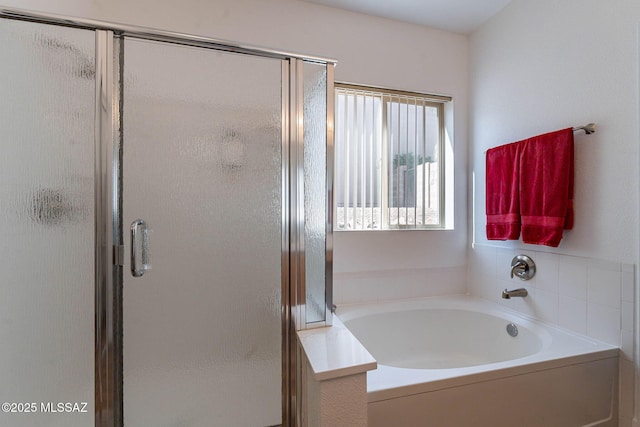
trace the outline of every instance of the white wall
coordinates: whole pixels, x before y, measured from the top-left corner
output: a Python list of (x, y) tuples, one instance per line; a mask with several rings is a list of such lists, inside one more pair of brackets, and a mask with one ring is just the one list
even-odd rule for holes
[(556, 252), (635, 263), (638, 257), (638, 113), (637, 26), (640, 19), (640, 3), (633, 1), (604, 2), (595, 0), (551, 1), (516, 0), (471, 37), (471, 77), (472, 97), (471, 137), (473, 148), (471, 170), (476, 180), (474, 213), (475, 225), (474, 242), (485, 243), (484, 176), (484, 156), (487, 148), (557, 129), (593, 122), (598, 124), (598, 133), (588, 136), (576, 132), (575, 228), (567, 233)]
[[(639, 199), (638, 136), (638, 33), (640, 18), (640, 2), (628, 0), (611, 2), (594, 0), (515, 0), (470, 37), (470, 139), (471, 143), (470, 180), (474, 185), (470, 195), (473, 204), (471, 237), (474, 244), (470, 253), (469, 288), (472, 293), (499, 301), (500, 288), (525, 286), (533, 291), (526, 301), (510, 301), (512, 308), (623, 346), (621, 370), (621, 426), (631, 425), (633, 406), (634, 337), (639, 329), (632, 327), (637, 295), (633, 297), (638, 261), (638, 203)], [(566, 233), (558, 249), (524, 244), (519, 241), (489, 242), (485, 236), (485, 153), (488, 148), (542, 133), (590, 122), (598, 123), (598, 132), (592, 135), (576, 134), (575, 227)], [(508, 279), (510, 257), (520, 252), (529, 253), (540, 262), (537, 281), (523, 282)]]
[[(466, 194), (466, 175), (468, 84), (468, 38), (461, 35), (321, 6), (296, 0), (220, 0), (212, 1), (99, 0), (88, 2), (81, 0), (61, 0), (54, 3), (47, 0), (4, 0), (7, 6), (163, 29), (224, 39), (277, 49), (338, 59), (335, 80), (453, 96), (454, 101), (455, 185), (455, 231), (425, 232), (336, 233), (334, 237), (334, 270), (336, 274), (335, 299), (341, 302), (367, 295), (372, 298), (403, 297), (464, 290), (465, 246), (467, 237)], [(373, 279), (391, 270), (404, 276), (404, 288), (400, 283), (394, 289), (386, 283), (372, 283)]]

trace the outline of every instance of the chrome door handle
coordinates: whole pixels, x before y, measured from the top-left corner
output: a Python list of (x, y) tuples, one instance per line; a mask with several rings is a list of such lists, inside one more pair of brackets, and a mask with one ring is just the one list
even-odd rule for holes
[(131, 233), (131, 272), (133, 277), (140, 277), (149, 269), (148, 248), (149, 244), (148, 237), (148, 227), (146, 222), (141, 219), (137, 219), (132, 222), (130, 229)]

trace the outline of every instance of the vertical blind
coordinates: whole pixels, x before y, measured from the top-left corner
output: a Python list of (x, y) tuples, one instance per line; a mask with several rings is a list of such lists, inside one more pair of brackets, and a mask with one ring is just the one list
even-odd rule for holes
[(335, 182), (336, 230), (361, 230), (407, 228), (438, 228), (442, 222), (441, 200), (443, 186), (441, 157), (443, 141), (443, 102), (424, 96), (348, 86), (336, 86), (335, 131)]

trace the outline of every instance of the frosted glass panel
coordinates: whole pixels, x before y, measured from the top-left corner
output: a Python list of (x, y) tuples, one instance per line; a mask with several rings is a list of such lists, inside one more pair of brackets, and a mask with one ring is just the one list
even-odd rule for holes
[(326, 176), (326, 146), (327, 82), (326, 65), (305, 62), (303, 70), (304, 76), (304, 165), (305, 241), (305, 272), (306, 294), (306, 319), (308, 323), (325, 320), (325, 295), (326, 223), (327, 199)]
[(125, 426), (235, 426), (270, 426), (280, 424), (282, 407), (281, 310), (282, 209), (281, 152), (281, 61), (156, 42), (125, 39), (123, 133), (124, 167), (123, 206), (125, 229), (139, 217), (148, 223), (149, 268), (141, 278), (134, 278), (126, 265), (123, 293), (124, 417)]
[[(0, 401), (19, 404), (12, 407), (17, 413), (0, 412), (0, 425), (14, 427), (29, 426), (89, 426), (94, 424), (94, 146), (95, 37), (93, 32), (10, 20), (0, 19), (0, 182), (0, 257), (2, 269), (0, 284)], [(72, 413), (58, 412), (57, 403), (78, 403), (82, 412)], [(29, 404), (29, 413), (24, 413), (25, 403)]]

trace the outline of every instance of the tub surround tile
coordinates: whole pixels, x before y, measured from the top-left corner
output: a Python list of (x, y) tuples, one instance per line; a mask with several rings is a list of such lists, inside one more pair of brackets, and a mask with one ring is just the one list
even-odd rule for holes
[(559, 293), (559, 261), (556, 255), (540, 252), (540, 253), (534, 254), (535, 258), (532, 258), (536, 264), (536, 274), (532, 280), (534, 281), (537, 289), (545, 291)]
[(495, 280), (495, 278), (491, 279), (482, 278), (478, 278), (477, 286), (470, 287), (469, 290), (471, 295), (480, 297), (489, 300), (493, 302), (499, 302), (499, 297), (504, 287), (501, 287), (502, 283)]
[[(469, 272), (469, 293), (484, 298), (520, 312), (525, 315), (534, 317), (615, 345), (620, 345), (624, 341), (628, 343), (628, 336), (623, 337), (622, 330), (633, 331), (634, 325), (635, 265), (576, 256), (555, 254), (550, 252), (495, 247), (495, 266), (481, 264), (491, 262), (491, 246), (480, 245), (476, 244), (469, 258), (473, 261), (474, 268), (482, 268), (493, 269), (498, 272), (494, 281), (473, 280), (483, 274), (473, 270)], [(508, 275), (511, 257), (520, 253), (529, 255), (537, 265), (536, 277), (529, 281), (510, 279)], [(529, 297), (504, 300), (500, 296), (503, 289), (512, 289), (524, 286), (529, 292)], [(475, 258), (476, 251), (482, 254)]]
[(535, 294), (535, 309), (536, 317), (553, 324), (558, 324), (559, 316), (559, 294), (556, 292), (551, 292), (540, 289), (536, 289)]
[(622, 300), (624, 301), (634, 303), (634, 288), (635, 270), (633, 265), (629, 264), (622, 264), (621, 269), (622, 281), (621, 286)]
[[(468, 278), (469, 283), (473, 283), (473, 286), (469, 286), (469, 294), (483, 298), (489, 300), (493, 300), (496, 294), (499, 287), (500, 286), (496, 280), (495, 276), (491, 277), (482, 273), (478, 273)], [(494, 265), (489, 267), (494, 268), (495, 264), (495, 258), (494, 261)]]
[(497, 251), (495, 247), (491, 246), (477, 245), (468, 259), (471, 267), (468, 272), (467, 283), (472, 284), (468, 289), (469, 294), (489, 300), (495, 301), (495, 296), (500, 286), (497, 276), (496, 270), (497, 262)]
[(587, 334), (592, 337), (616, 346), (620, 346), (620, 310), (606, 305), (591, 302), (587, 304)]
[(587, 299), (587, 260), (583, 258), (561, 255), (559, 257), (559, 270), (558, 275), (559, 285), (559, 294), (569, 296), (585, 300)]
[(494, 283), (487, 287), (486, 292), (486, 299), (501, 304), (506, 301), (501, 298), (501, 294), (504, 289), (509, 286), (500, 282), (497, 285), (495, 281)]
[(620, 354), (623, 359), (633, 362), (634, 352), (634, 336), (632, 331), (626, 331), (622, 330), (620, 333), (621, 337), (620, 339), (621, 343), (620, 347), (622, 352)]
[(588, 302), (593, 302), (609, 306), (613, 308), (620, 308), (621, 296), (621, 277), (620, 264), (605, 261), (593, 260), (588, 263), (587, 286), (587, 298)]
[(622, 302), (621, 321), (621, 330), (626, 331), (633, 332), (634, 326), (634, 304), (630, 302), (624, 301)]
[(346, 304), (359, 303), (438, 296), (450, 294), (462, 294), (467, 293), (466, 278), (466, 268), (462, 266), (451, 267), (416, 269), (405, 269), (357, 272), (334, 273), (334, 304)]
[(563, 295), (559, 295), (559, 313), (558, 324), (562, 327), (583, 334), (587, 334), (587, 303), (585, 300)]
[(496, 247), (478, 246), (473, 251), (474, 256), (470, 257), (469, 261), (472, 268), (469, 270), (474, 276), (469, 278), (470, 283), (475, 283), (476, 279), (495, 281), (496, 277)]
[(533, 318), (539, 318), (537, 309), (539, 305), (539, 294), (538, 290), (532, 287), (520, 286), (528, 289), (528, 297), (524, 298), (516, 298), (520, 306), (523, 307), (522, 313)]

